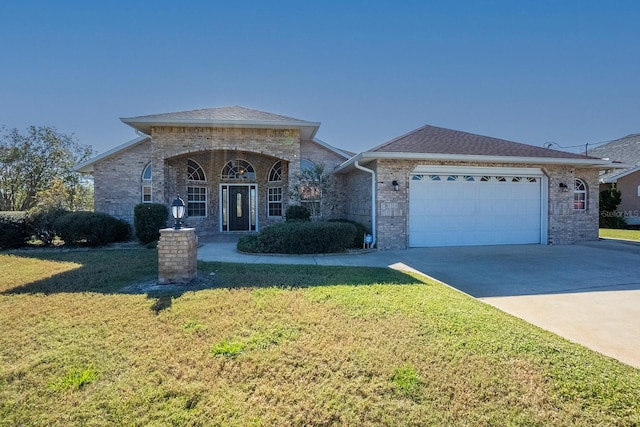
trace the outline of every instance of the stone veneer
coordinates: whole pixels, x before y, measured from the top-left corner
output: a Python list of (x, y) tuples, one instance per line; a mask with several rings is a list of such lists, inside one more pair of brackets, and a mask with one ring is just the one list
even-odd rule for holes
[[(553, 165), (504, 163), (456, 162), (434, 161), (430, 162), (411, 160), (379, 159), (364, 166), (376, 172), (376, 188), (377, 202), (376, 221), (377, 243), (379, 249), (400, 249), (408, 247), (409, 180), (411, 171), (418, 165), (435, 165), (540, 168), (548, 177), (548, 240), (547, 244), (570, 244), (582, 241), (598, 240), (599, 197), (598, 184), (598, 170), (590, 168), (576, 168), (564, 165), (559, 166)], [(344, 177), (345, 183), (351, 196), (346, 205), (346, 218), (371, 226), (371, 175), (360, 170), (353, 170)], [(588, 205), (585, 211), (573, 210), (573, 180), (580, 177), (588, 186)], [(564, 193), (559, 186), (560, 182), (569, 184), (570, 191)], [(394, 191), (391, 185), (392, 180), (399, 181), (399, 191)]]
[(160, 230), (160, 239), (158, 243), (158, 284), (184, 283), (188, 283), (197, 276), (197, 251), (198, 241), (194, 228), (184, 228), (177, 230), (170, 228)]

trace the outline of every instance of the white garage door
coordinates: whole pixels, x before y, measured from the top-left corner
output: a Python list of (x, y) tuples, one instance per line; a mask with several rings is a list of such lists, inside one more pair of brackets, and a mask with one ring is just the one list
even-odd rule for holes
[(543, 227), (546, 223), (545, 218), (543, 198), (543, 176), (539, 169), (503, 169), (499, 168), (453, 169), (447, 170), (430, 168), (420, 172), (420, 166), (410, 178), (409, 221), (409, 247), (517, 244), (541, 243), (543, 236)]

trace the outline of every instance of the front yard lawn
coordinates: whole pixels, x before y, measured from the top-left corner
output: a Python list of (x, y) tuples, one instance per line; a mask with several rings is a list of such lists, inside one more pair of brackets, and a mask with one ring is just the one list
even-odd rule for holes
[(0, 425), (240, 425), (399, 425), (636, 425), (640, 423), (640, 371), (560, 338), (440, 284), (389, 269), (199, 263), (199, 277), (208, 289), (139, 294), (123, 292), (122, 287), (152, 281), (156, 274), (156, 251), (138, 250), (0, 253)]
[(623, 239), (626, 240), (640, 241), (640, 230), (634, 230), (612, 229), (602, 229), (602, 227), (599, 231), (599, 237), (602, 238)]

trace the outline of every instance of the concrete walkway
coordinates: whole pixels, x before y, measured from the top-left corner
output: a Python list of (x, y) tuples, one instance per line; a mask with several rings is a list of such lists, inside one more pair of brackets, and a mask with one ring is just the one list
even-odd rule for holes
[(400, 270), (413, 270), (441, 281), (517, 317), (640, 369), (640, 244), (613, 240), (601, 241), (568, 246), (520, 245), (469, 247), (419, 248), (342, 255), (294, 256), (245, 255), (237, 252), (235, 241), (203, 244), (198, 250), (198, 259), (206, 261), (271, 264), (302, 264), (388, 267)]

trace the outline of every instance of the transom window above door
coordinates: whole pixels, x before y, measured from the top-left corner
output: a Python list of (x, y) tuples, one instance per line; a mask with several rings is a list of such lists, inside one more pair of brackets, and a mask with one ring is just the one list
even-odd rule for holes
[(254, 167), (248, 162), (240, 159), (236, 159), (228, 162), (223, 168), (221, 178), (227, 180), (255, 180), (256, 176)]

